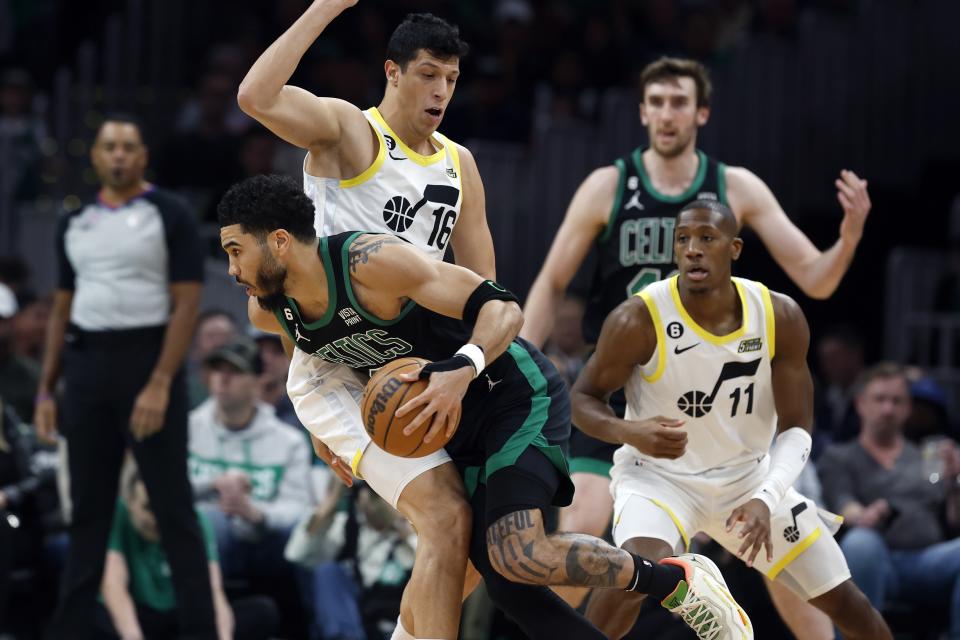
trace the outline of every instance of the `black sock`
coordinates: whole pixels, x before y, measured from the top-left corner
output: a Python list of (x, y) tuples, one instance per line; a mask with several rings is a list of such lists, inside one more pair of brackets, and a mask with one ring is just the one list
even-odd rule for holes
[(656, 563), (635, 554), (631, 554), (634, 560), (634, 578), (627, 590), (639, 593), (645, 593), (659, 600), (663, 600), (675, 590), (679, 582), (685, 578), (685, 574), (682, 568), (675, 565)]

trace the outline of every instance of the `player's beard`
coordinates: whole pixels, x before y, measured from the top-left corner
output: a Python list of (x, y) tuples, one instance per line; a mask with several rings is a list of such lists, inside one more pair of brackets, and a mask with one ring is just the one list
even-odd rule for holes
[(284, 289), (287, 272), (286, 268), (281, 265), (265, 247), (262, 252), (263, 258), (257, 272), (255, 284), (256, 288), (265, 293), (257, 296), (258, 305), (263, 309), (269, 311), (275, 311), (283, 308), (287, 304)]
[(678, 130), (674, 144), (667, 147), (658, 146), (657, 142), (656, 131), (652, 129), (649, 133), (649, 137), (651, 141), (651, 145), (656, 153), (665, 158), (670, 159), (675, 158), (683, 154), (691, 145), (694, 139), (696, 128), (688, 131)]

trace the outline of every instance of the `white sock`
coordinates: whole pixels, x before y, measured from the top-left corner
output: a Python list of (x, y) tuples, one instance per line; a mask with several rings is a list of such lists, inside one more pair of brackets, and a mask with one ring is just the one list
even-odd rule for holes
[(391, 636), (390, 640), (416, 640), (413, 635), (408, 632), (404, 627), (402, 623), (401, 619), (398, 615), (397, 624), (393, 633)]

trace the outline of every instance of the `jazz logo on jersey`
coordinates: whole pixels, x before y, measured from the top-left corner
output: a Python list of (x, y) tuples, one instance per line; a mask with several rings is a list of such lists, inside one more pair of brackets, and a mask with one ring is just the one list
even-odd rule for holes
[(746, 353), (760, 350), (762, 346), (762, 339), (758, 336), (757, 338), (745, 339), (740, 342), (738, 348), (738, 353)]
[(404, 196), (396, 195), (389, 199), (384, 205), (382, 213), (384, 221), (391, 230), (396, 233), (403, 233), (411, 226), (417, 213), (429, 202), (444, 205), (451, 208), (455, 207), (459, 199), (460, 191), (455, 186), (440, 184), (430, 184), (425, 187), (422, 198), (413, 206)]
[[(710, 412), (719, 389), (724, 382), (738, 378), (754, 376), (762, 359), (758, 358), (748, 362), (726, 362), (723, 366), (712, 391), (709, 395), (699, 390), (692, 390), (685, 393), (678, 399), (677, 404), (678, 408), (690, 417), (697, 418), (703, 417)], [(752, 413), (753, 405), (753, 384), (747, 387), (748, 402), (745, 413)], [(736, 414), (740, 399), (740, 389), (738, 388), (731, 396), (734, 400), (732, 415)]]

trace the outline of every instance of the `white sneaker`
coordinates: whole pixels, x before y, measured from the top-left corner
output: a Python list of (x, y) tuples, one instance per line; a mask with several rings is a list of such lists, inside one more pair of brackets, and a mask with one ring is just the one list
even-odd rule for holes
[(679, 615), (697, 634), (701, 640), (753, 640), (754, 636), (752, 625), (747, 615), (730, 594), (719, 568), (708, 557), (689, 553), (663, 559), (661, 563), (681, 567), (685, 573), (685, 579), (680, 582), (674, 592), (661, 602), (662, 606)]

